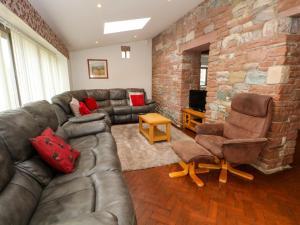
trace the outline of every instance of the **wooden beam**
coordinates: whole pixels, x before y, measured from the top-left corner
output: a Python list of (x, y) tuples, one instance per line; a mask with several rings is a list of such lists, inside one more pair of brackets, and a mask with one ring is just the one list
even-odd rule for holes
[(295, 6), (291, 8), (286, 10), (279, 13), (279, 16), (286, 17), (300, 17), (300, 5), (296, 5), (298, 6)]
[(181, 45), (180, 50), (181, 52), (188, 51), (204, 51), (209, 49), (209, 45), (216, 40), (217, 33), (216, 32), (213, 32), (209, 33), (193, 40), (187, 43)]

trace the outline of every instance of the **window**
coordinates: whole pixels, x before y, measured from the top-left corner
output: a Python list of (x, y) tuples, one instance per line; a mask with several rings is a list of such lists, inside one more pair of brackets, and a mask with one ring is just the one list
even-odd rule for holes
[(13, 60), (12, 53), (12, 51), (10, 39), (10, 34), (9, 30), (0, 24), (0, 97), (0, 111), (16, 108), (19, 106), (19, 101), (17, 88), (16, 84), (16, 80)]
[(130, 57), (130, 46), (121, 46), (121, 55), (122, 59), (129, 59)]
[(199, 63), (201, 63), (200, 70), (200, 87), (206, 86), (207, 84), (207, 79), (208, 63), (208, 53), (202, 54), (201, 55), (201, 60), (200, 58), (201, 62)]
[(70, 89), (69, 83), (68, 66), (68, 62), (66, 57), (59, 53), (55, 53), (51, 51), (25, 35), (13, 29), (11, 31), (0, 24), (0, 106), (0, 111), (16, 108), (26, 103), (38, 100), (46, 100), (50, 101), (53, 96)]

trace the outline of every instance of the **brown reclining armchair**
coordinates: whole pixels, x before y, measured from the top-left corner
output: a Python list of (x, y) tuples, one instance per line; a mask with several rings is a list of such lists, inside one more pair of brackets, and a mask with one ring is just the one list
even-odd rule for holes
[[(203, 186), (203, 182), (193, 174), (202, 172), (206, 172), (211, 169), (221, 169), (219, 181), (223, 183), (227, 183), (227, 171), (253, 181), (252, 175), (233, 168), (230, 164), (250, 164), (255, 162), (267, 143), (267, 133), (271, 124), (272, 110), (273, 101), (271, 97), (262, 95), (246, 93), (242, 93), (235, 96), (232, 100), (231, 107), (231, 111), (225, 123), (205, 124), (196, 127), (197, 134), (194, 141), (180, 141), (173, 143), (172, 147), (179, 157), (184, 161), (179, 163), (186, 172), (179, 172), (169, 173), (170, 177), (177, 177), (190, 174), (191, 178), (196, 182), (198, 186)], [(204, 160), (214, 161), (214, 164), (200, 163), (197, 166), (203, 170), (195, 168), (195, 164)]]

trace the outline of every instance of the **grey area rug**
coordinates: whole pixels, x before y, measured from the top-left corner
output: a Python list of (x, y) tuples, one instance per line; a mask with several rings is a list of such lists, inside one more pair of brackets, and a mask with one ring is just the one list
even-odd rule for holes
[[(118, 153), (121, 163), (123, 172), (124, 171), (138, 170), (166, 165), (178, 162), (180, 160), (174, 152), (171, 147), (171, 143), (165, 141), (163, 142), (156, 142), (155, 144), (151, 145), (145, 137), (139, 133), (138, 124), (127, 124), (125, 125), (116, 125), (112, 126), (112, 133), (116, 140), (118, 149)], [(181, 131), (173, 127), (171, 129), (171, 142), (177, 140), (181, 140), (192, 139)], [(163, 127), (159, 127), (159, 128), (163, 130)]]

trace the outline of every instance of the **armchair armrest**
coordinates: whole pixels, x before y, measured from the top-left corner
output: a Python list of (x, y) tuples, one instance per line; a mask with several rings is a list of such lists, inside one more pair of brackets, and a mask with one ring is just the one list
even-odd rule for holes
[(196, 128), (196, 133), (199, 134), (208, 135), (212, 135), (223, 136), (224, 124), (222, 123), (216, 123), (214, 124), (207, 124), (197, 125)]
[(223, 154), (225, 159), (231, 163), (246, 164), (254, 163), (257, 159), (259, 155), (264, 148), (267, 143), (268, 139), (266, 138), (251, 138), (247, 139), (234, 139), (225, 141), (222, 146), (223, 148)]

